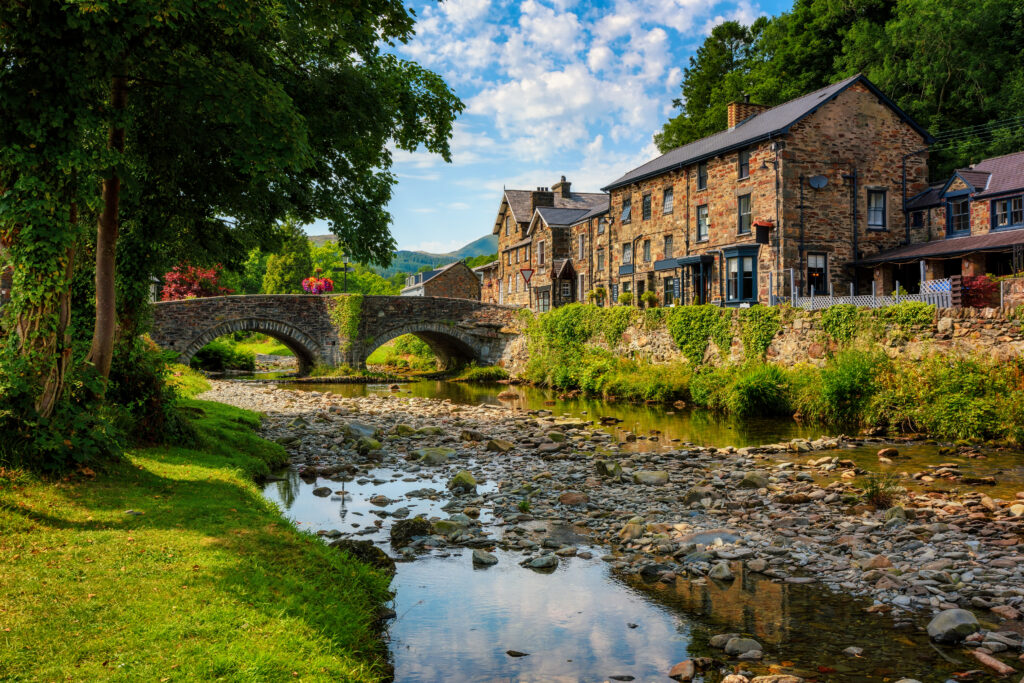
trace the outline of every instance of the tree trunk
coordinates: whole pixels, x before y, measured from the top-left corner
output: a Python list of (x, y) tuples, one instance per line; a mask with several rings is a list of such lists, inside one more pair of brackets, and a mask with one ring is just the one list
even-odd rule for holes
[[(116, 330), (115, 262), (119, 223), (120, 179), (116, 168), (102, 184), (103, 208), (98, 221), (97, 234), (95, 280), (95, 308), (96, 312), (93, 336), (88, 359), (105, 379), (109, 376)], [(125, 76), (116, 76), (112, 79), (111, 102), (115, 115), (125, 110), (127, 93)], [(120, 153), (124, 151), (125, 133), (124, 126), (114, 122), (110, 128), (107, 147)]]

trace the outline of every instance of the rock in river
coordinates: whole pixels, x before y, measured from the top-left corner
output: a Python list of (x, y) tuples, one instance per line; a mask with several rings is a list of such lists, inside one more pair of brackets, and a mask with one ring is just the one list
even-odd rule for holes
[(634, 482), (638, 484), (653, 485), (659, 486), (668, 484), (669, 480), (668, 472), (664, 471), (636, 471), (633, 476)]
[(463, 469), (455, 475), (450, 481), (448, 485), (449, 491), (460, 487), (466, 493), (476, 493), (477, 482), (471, 473)]
[(731, 581), (735, 578), (730, 568), (728, 563), (723, 561), (716, 564), (708, 574), (708, 577), (714, 579), (724, 581)]
[(766, 488), (769, 482), (766, 476), (763, 472), (755, 471), (751, 471), (746, 473), (738, 485), (739, 488), (755, 489)]
[(534, 569), (548, 569), (557, 567), (559, 560), (554, 554), (545, 554), (547, 555), (542, 555), (530, 561), (527, 566)]
[(395, 548), (402, 547), (409, 544), (412, 539), (419, 536), (429, 536), (432, 532), (432, 528), (429, 521), (421, 517), (396, 521), (391, 528), (390, 535), (392, 544)]
[(331, 487), (318, 487), (312, 490), (312, 494), (319, 497), (326, 497), (331, 495), (332, 491)]
[(927, 626), (928, 635), (937, 642), (944, 643), (957, 643), (981, 629), (979, 623), (973, 613), (963, 609), (948, 609), (935, 616)]
[(415, 452), (420, 464), (434, 466), (443, 465), (447, 463), (449, 458), (456, 452), (452, 449), (439, 447), (418, 448)]
[(474, 565), (487, 566), (493, 565), (498, 563), (497, 557), (493, 554), (480, 549), (474, 549), (472, 553), (472, 561)]
[(762, 645), (755, 640), (749, 638), (735, 637), (726, 642), (725, 649), (726, 654), (735, 655), (741, 655), (748, 652), (759, 651), (763, 651)]
[(491, 439), (486, 446), (486, 450), (490, 452), (496, 452), (505, 453), (511, 451), (515, 446), (515, 444), (509, 441), (501, 439)]
[(696, 668), (694, 664), (691, 660), (686, 660), (676, 664), (668, 673), (668, 677), (680, 682), (691, 681), (694, 677), (696, 673)]
[(330, 543), (330, 547), (346, 551), (354, 558), (365, 563), (391, 574), (395, 574), (395, 561), (371, 541), (365, 540), (358, 540), (342, 539)]

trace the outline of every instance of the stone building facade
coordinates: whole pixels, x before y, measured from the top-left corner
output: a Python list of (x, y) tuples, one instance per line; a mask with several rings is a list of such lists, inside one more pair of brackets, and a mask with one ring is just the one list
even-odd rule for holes
[[(631, 291), (634, 304), (646, 291), (654, 291), (658, 303), (714, 303), (738, 307), (789, 295), (791, 283), (805, 293), (810, 288), (870, 292), (872, 271), (855, 266), (856, 261), (905, 243), (903, 199), (927, 188), (927, 133), (862, 76), (856, 76), (770, 109), (744, 102), (729, 105), (730, 129), (671, 151), (631, 171), (605, 188), (611, 195), (607, 246), (608, 278), (590, 285), (606, 284), (613, 303), (623, 291)], [(902, 178), (906, 159), (906, 190)]]
[(463, 299), (481, 301), (481, 282), (477, 274), (462, 261), (458, 261), (438, 269), (409, 276), (406, 281), (406, 287), (401, 290), (401, 296), (420, 296)]
[(473, 268), (480, 282), (480, 301), (484, 303), (498, 303), (499, 261), (496, 260), (489, 263)]
[(923, 273), (926, 280), (935, 280), (953, 276), (1007, 275), (1024, 271), (1024, 151), (984, 160), (967, 168), (958, 169), (948, 178), (909, 198), (907, 205), (910, 243), (899, 248), (881, 252), (863, 261), (863, 265), (873, 268), (876, 282), (888, 292), (899, 282), (901, 287), (913, 289)]
[[(541, 208), (568, 209), (587, 212), (607, 202), (607, 195), (600, 193), (580, 193), (571, 191), (571, 183), (563, 177), (551, 188), (539, 187), (535, 190), (505, 190), (492, 231), (499, 238), (498, 253), (497, 291), (498, 303), (537, 308), (537, 301), (533, 288), (537, 284), (531, 281), (538, 265), (536, 252), (534, 246), (535, 239), (529, 232), (536, 211)], [(553, 236), (546, 235), (544, 250), (551, 250)], [(549, 261), (551, 257), (549, 252), (544, 254), (545, 261)], [(550, 288), (550, 272), (547, 273), (548, 282), (546, 286)], [(562, 241), (560, 231), (558, 237)]]

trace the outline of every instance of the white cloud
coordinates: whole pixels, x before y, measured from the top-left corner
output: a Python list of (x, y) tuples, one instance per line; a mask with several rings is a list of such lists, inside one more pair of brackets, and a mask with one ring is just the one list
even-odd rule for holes
[(466, 210), (471, 208), (469, 204), (465, 202), (453, 202), (448, 204), (448, 208), (455, 210)]
[(466, 245), (464, 241), (455, 238), (454, 240), (444, 241), (429, 240), (420, 242), (411, 246), (407, 246), (399, 247), (402, 249), (412, 251), (422, 251), (435, 254), (444, 254), (457, 250)]

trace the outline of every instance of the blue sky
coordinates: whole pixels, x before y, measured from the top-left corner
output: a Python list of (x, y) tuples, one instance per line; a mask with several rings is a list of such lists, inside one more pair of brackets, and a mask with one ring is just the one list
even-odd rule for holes
[(400, 248), (444, 253), (490, 232), (504, 188), (550, 186), (564, 173), (578, 191), (595, 191), (631, 168), (657, 155), (651, 136), (673, 112), (671, 101), (678, 96), (683, 67), (714, 25), (729, 18), (749, 23), (761, 14), (773, 15), (790, 8), (788, 0), (615, 0), (591, 3), (568, 0), (447, 0), (443, 2), (412, 2), (418, 17), (415, 38), (397, 52), (442, 75), (467, 106), (455, 125), (452, 164), (426, 152), (395, 152), (394, 170), (399, 178), (390, 207), (394, 220), (392, 230)]

